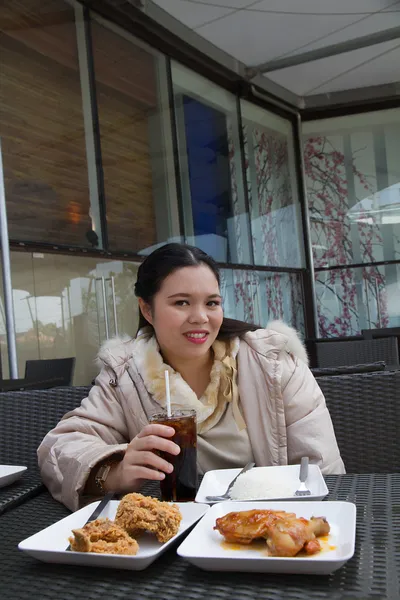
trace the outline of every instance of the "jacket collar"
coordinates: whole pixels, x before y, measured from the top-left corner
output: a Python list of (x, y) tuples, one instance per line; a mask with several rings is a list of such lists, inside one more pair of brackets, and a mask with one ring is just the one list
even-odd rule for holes
[(263, 355), (273, 354), (278, 355), (280, 351), (284, 350), (289, 353), (302, 360), (307, 366), (309, 363), (307, 352), (300, 335), (295, 329), (280, 321), (276, 320), (268, 323), (266, 328), (257, 330), (254, 332), (249, 332), (243, 336), (243, 340), (256, 352)]
[[(175, 371), (172, 367), (164, 363), (157, 341), (152, 330), (146, 330), (139, 332), (134, 345), (132, 358), (147, 390), (160, 406), (165, 409), (166, 405), (165, 380), (165, 371), (169, 372), (169, 378), (172, 407), (178, 409), (195, 409), (197, 416), (198, 433), (203, 433), (207, 431), (219, 421), (225, 410), (226, 404), (234, 399), (231, 389), (230, 381), (226, 373), (232, 371), (231, 363), (236, 367), (236, 358), (239, 348), (239, 339), (235, 338), (229, 342), (215, 341), (212, 347), (214, 354), (214, 361), (210, 375), (210, 381), (201, 399), (194, 392), (182, 377), (180, 373)], [(237, 399), (238, 394), (236, 392), (234, 408), (238, 414)]]
[[(242, 339), (255, 351), (260, 354), (265, 355), (271, 353), (277, 355), (280, 351), (285, 350), (300, 359), (308, 365), (308, 358), (306, 350), (302, 342), (300, 334), (294, 329), (281, 321), (277, 320), (268, 323), (266, 328), (245, 334)], [(104, 365), (108, 366), (114, 369), (123, 365), (133, 358), (138, 342), (142, 336), (148, 336), (150, 332), (147, 327), (139, 332), (139, 336), (135, 339), (128, 336), (116, 337), (106, 341), (101, 347), (99, 351), (97, 361), (100, 367)]]

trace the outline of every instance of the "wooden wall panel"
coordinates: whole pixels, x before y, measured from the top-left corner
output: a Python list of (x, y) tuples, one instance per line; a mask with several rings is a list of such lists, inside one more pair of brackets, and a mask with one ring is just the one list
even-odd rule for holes
[(43, 2), (36, 0), (14, 0), (0, 3), (0, 31), (35, 51), (58, 62), (64, 66), (76, 71), (78, 70), (78, 58), (74, 20), (74, 11), (71, 6), (62, 0), (47, 0)]
[(91, 226), (89, 214), (89, 194), (86, 161), (86, 156), (79, 74), (35, 52), (1, 32), (0, 37), (1, 68), (0, 73), (0, 127), (2, 139), (9, 232), (11, 239), (83, 245), (88, 245), (84, 235)]
[(91, 27), (96, 75), (96, 81), (119, 93), (127, 99), (133, 99), (137, 104), (141, 104), (145, 108), (155, 108), (157, 104), (155, 57), (130, 41), (93, 21)]
[(156, 99), (155, 58), (121, 37), (93, 22), (92, 27), (93, 46), (103, 165), (105, 185), (107, 219), (110, 249), (121, 250), (139, 251), (156, 243), (155, 217), (152, 193), (152, 176), (148, 126), (148, 118), (157, 108)]
[[(89, 195), (83, 117), (73, 10), (61, 0), (51, 0), (43, 5), (37, 0), (22, 0), (0, 5), (0, 128), (2, 139), (10, 239), (89, 246), (85, 233), (92, 227), (89, 212)], [(156, 242), (148, 129), (148, 117), (157, 107), (155, 59), (152, 55), (112, 32), (94, 23), (92, 27), (97, 87), (110, 245), (113, 250), (137, 251)]]

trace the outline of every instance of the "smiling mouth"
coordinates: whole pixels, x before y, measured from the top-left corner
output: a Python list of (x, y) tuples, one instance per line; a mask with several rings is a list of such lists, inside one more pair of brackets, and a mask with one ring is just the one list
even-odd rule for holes
[(184, 335), (189, 338), (194, 339), (205, 339), (208, 335), (208, 333), (207, 332), (203, 332), (201, 333), (185, 333)]

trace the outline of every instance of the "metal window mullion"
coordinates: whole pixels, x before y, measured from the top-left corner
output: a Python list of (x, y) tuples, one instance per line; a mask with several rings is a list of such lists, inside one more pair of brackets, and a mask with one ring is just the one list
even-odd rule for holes
[(157, 242), (160, 242), (179, 239), (181, 235), (181, 229), (178, 196), (178, 186), (176, 180), (173, 134), (171, 120), (171, 112), (169, 96), (168, 69), (167, 58), (156, 55), (154, 58), (157, 75), (156, 79), (158, 103), (157, 110), (149, 114), (148, 123), (149, 139), (153, 184), (153, 198), (155, 213), (157, 237)]
[(13, 292), (11, 274), (10, 252), (9, 245), (8, 226), (6, 204), (4, 178), (1, 143), (0, 139), (0, 215), (1, 255), (5, 318), (10, 378), (13, 379), (18, 379), (18, 365), (16, 345), (16, 335), (13, 300)]
[[(249, 201), (249, 213), (251, 237), (251, 243), (253, 250), (253, 262), (256, 266), (259, 260), (264, 265), (268, 265), (267, 258), (264, 254), (264, 250), (262, 236), (262, 221), (264, 217), (260, 200), (260, 196), (262, 192), (258, 185), (257, 170), (255, 154), (255, 138), (253, 126), (248, 121), (247, 126), (247, 139), (248, 153), (247, 157), (248, 163), (248, 170), (250, 181), (251, 191), (251, 195), (248, 195)], [(256, 230), (258, 226), (259, 231)]]
[(186, 241), (185, 228), (185, 221), (183, 201), (183, 194), (181, 172), (179, 154), (179, 145), (177, 125), (177, 119), (175, 101), (174, 88), (172, 76), (172, 67), (170, 58), (166, 56), (166, 77), (168, 89), (168, 103), (170, 119), (170, 129), (172, 145), (174, 165), (176, 192), (180, 234), (184, 241)]
[(195, 244), (195, 238), (192, 203), (189, 172), (186, 137), (183, 102), (181, 93), (179, 103), (174, 93), (174, 109), (176, 133), (177, 155), (179, 167), (179, 172), (182, 192), (180, 197), (181, 202), (183, 222), (183, 230), (185, 242)]
[(89, 9), (76, 4), (75, 9), (76, 35), (77, 43), (84, 123), (90, 200), (91, 216), (94, 228), (98, 236), (98, 248), (108, 250), (108, 245), (104, 177), (102, 159), (99, 121), (92, 44), (90, 17)]
[[(252, 223), (250, 201), (248, 190), (248, 185), (246, 167), (246, 161), (244, 143), (245, 138), (244, 133), (244, 126), (241, 107), (242, 108), (241, 100), (238, 96), (237, 101), (237, 115), (238, 125), (239, 145), (240, 157), (241, 179), (243, 190), (245, 211), (247, 215), (246, 223), (247, 235), (247, 242), (249, 258), (251, 264), (255, 264), (255, 256), (252, 237)], [(250, 152), (249, 141), (247, 137), (248, 156)]]
[[(375, 163), (376, 177), (376, 186), (378, 195), (382, 191), (390, 187), (387, 143), (384, 125), (373, 129), (373, 147)], [(395, 231), (393, 223), (384, 225), (381, 220), (382, 227), (378, 229), (382, 237), (383, 249), (383, 257), (385, 261), (391, 261), (391, 258), (395, 256), (395, 248), (394, 237)], [(397, 270), (394, 265), (386, 263), (383, 267), (381, 274), (386, 281), (396, 281), (397, 279)], [(381, 308), (379, 292), (379, 284), (375, 278), (376, 298), (378, 320), (381, 327)]]
[(293, 135), (296, 176), (301, 214), (302, 227), (304, 250), (306, 267), (307, 271), (303, 278), (303, 296), (305, 323), (305, 332), (307, 337), (312, 338), (317, 338), (318, 326), (317, 301), (315, 279), (314, 263), (312, 249), (309, 211), (307, 190), (305, 178), (305, 169), (302, 136), (302, 123), (300, 114), (298, 112), (296, 119), (293, 123)]

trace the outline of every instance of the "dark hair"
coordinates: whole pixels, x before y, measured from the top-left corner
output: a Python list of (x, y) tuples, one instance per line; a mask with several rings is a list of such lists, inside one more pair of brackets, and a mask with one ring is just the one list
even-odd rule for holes
[[(205, 265), (209, 267), (220, 285), (220, 274), (217, 264), (213, 258), (197, 247), (176, 243), (170, 243), (160, 247), (147, 256), (138, 269), (137, 280), (135, 286), (135, 295), (151, 305), (153, 297), (160, 289), (164, 279), (177, 269), (185, 267)], [(261, 328), (256, 325), (233, 319), (224, 318), (217, 339), (226, 340), (243, 335), (249, 331), (254, 331)], [(138, 330), (149, 325), (139, 308), (139, 321)]]

